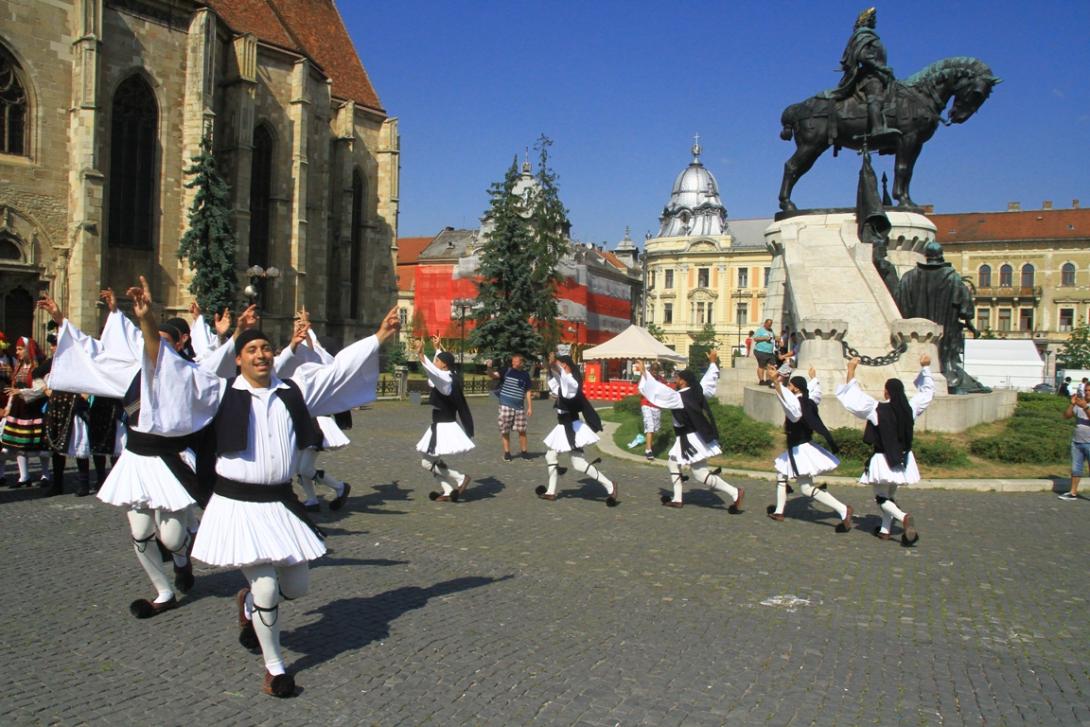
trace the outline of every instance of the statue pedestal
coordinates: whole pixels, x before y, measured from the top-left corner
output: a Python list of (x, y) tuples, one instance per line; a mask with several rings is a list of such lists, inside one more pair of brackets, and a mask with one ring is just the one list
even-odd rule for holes
[[(911, 398), (922, 353), (931, 356), (937, 396), (928, 413), (919, 421), (920, 430), (955, 431), (1013, 413), (1014, 398), (1000, 393), (949, 397), (945, 378), (939, 370), (938, 342), (942, 334), (941, 325), (922, 318), (902, 319), (898, 307), (872, 263), (872, 248), (858, 239), (854, 212), (801, 213), (774, 222), (764, 234), (773, 258), (764, 318), (771, 318), (775, 329), (797, 332), (802, 336), (798, 365), (801, 374), (813, 367), (821, 381), (827, 402), (821, 409), (823, 419), (829, 427), (862, 425), (832, 400), (835, 387), (845, 380), (848, 347), (865, 356), (882, 361), (880, 365), (858, 367), (856, 375), (863, 389), (880, 400), (886, 379), (900, 378)], [(935, 236), (936, 227), (920, 213), (887, 211), (891, 225), (888, 256), (901, 275), (923, 259), (922, 250)], [(783, 412), (771, 389), (747, 385), (743, 399), (747, 414), (763, 421), (783, 422)], [(903, 344), (907, 347), (899, 356), (895, 350)]]

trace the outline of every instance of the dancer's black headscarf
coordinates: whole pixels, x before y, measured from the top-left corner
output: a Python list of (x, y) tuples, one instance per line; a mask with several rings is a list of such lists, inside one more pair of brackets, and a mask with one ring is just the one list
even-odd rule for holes
[(911, 450), (913, 437), (914, 419), (912, 409), (906, 396), (903, 382), (899, 379), (891, 378), (886, 381), (885, 388), (889, 395), (889, 406), (896, 419), (894, 427), (898, 441), (902, 444), (905, 453)]
[[(177, 330), (180, 334), (176, 340), (180, 339), (181, 335), (189, 336), (191, 339), (191, 330), (189, 325), (182, 317), (175, 317), (167, 320), (165, 324), (171, 326)], [(191, 361), (195, 360), (196, 356), (191, 340), (186, 340), (181, 352), (184, 358)]]
[(564, 364), (570, 369), (571, 374), (580, 385), (581, 387), (583, 379), (581, 372), (576, 364), (570, 355), (562, 355), (556, 357), (556, 362)]
[(585, 424), (590, 427), (592, 431), (598, 432), (602, 431), (603, 427), (599, 416), (584, 394), (582, 386), (583, 378), (578, 366), (570, 355), (561, 355), (556, 357), (556, 361), (568, 367), (572, 376), (579, 385), (579, 389), (573, 398), (569, 400), (558, 401), (558, 409), (565, 411), (558, 416), (558, 422), (564, 427), (569, 446), (576, 451), (574, 428), (574, 420), (581, 416)]

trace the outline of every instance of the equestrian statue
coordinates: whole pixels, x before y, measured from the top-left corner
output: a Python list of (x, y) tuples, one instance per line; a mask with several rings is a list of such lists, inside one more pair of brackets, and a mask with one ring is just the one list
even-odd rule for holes
[[(940, 122), (946, 125), (963, 123), (974, 114), (989, 96), (994, 86), (1001, 82), (981, 60), (967, 57), (951, 57), (936, 62), (900, 82), (887, 64), (886, 50), (876, 32), (876, 9), (870, 8), (859, 14), (841, 60), (842, 78), (837, 87), (786, 108), (781, 117), (781, 139), (796, 141), (796, 151), (785, 164), (779, 199), (781, 211), (797, 210), (790, 198), (795, 184), (831, 145), (835, 154), (842, 148), (876, 151), (882, 154), (895, 154), (895, 171), (892, 197), (903, 207), (915, 207), (909, 189), (915, 163), (924, 144), (932, 137)], [(952, 97), (954, 102), (946, 119), (942, 115)]]

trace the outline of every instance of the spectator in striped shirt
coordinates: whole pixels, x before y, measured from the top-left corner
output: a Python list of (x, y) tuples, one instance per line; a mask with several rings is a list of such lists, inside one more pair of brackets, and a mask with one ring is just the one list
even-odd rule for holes
[(523, 355), (516, 354), (512, 357), (511, 366), (504, 371), (492, 370), (489, 361), (489, 375), (494, 379), (499, 381), (498, 392), (500, 403), (497, 423), (500, 430), (505, 462), (513, 461), (510, 449), (510, 432), (514, 429), (518, 434), (522, 459), (529, 459), (527, 436), (527, 423), (532, 414), (532, 382), (528, 373), (522, 369), (525, 361)]

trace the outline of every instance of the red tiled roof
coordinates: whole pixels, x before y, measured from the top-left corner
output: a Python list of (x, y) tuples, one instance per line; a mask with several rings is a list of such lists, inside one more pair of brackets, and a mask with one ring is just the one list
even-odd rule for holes
[(1090, 237), (1090, 209), (1073, 209), (1031, 210), (1012, 212), (982, 212), (951, 214), (929, 214), (928, 218), (937, 226), (937, 239), (942, 243), (997, 241), (1073, 239)]
[(607, 262), (617, 268), (623, 271), (627, 270), (628, 266), (624, 263), (612, 252), (603, 250), (599, 252)]
[(204, 0), (234, 31), (254, 34), (263, 41), (303, 53), (315, 62), (332, 81), (332, 94), (337, 97), (348, 99), (377, 110), (384, 110), (373, 87), (333, 0)]
[(417, 262), (419, 255), (433, 240), (434, 236), (428, 237), (414, 237), (398, 238), (397, 242), (398, 250), (398, 254), (397, 261), (399, 265), (404, 264), (409, 264)]

